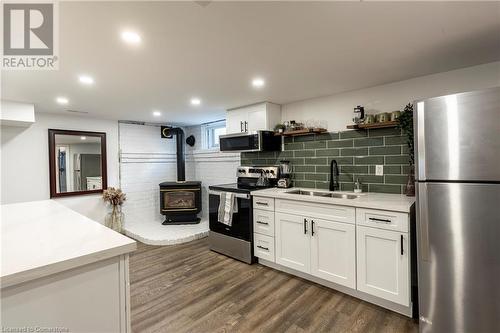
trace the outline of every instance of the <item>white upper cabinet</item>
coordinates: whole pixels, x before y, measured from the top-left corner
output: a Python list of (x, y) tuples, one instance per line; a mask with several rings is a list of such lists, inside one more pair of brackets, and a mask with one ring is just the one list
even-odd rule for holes
[(252, 105), (239, 108), (231, 109), (226, 112), (226, 133), (229, 134), (251, 132), (261, 130), (273, 130), (276, 124), (281, 123), (281, 106), (273, 103), (266, 102)]
[(320, 278), (354, 289), (356, 286), (356, 270), (355, 227), (353, 224), (341, 223), (325, 220), (317, 219), (311, 219), (311, 274)]
[(226, 116), (226, 134), (240, 133), (245, 132), (245, 124), (248, 120), (247, 113), (245, 109), (235, 109), (237, 110), (227, 111)]
[(408, 234), (362, 226), (357, 226), (357, 289), (361, 291), (405, 306), (409, 305), (409, 259)]

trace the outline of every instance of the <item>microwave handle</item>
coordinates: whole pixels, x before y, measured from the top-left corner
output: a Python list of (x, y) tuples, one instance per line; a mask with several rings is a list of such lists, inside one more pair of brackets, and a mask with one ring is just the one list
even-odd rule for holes
[[(249, 194), (235, 193), (234, 194), (236, 198), (246, 199), (250, 199), (250, 195)], [(209, 190), (209, 194), (220, 196), (221, 192), (222, 191), (219, 191)]]

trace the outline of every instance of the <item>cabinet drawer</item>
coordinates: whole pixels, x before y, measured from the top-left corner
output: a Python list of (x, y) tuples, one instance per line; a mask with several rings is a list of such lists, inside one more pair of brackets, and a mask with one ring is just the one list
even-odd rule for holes
[(346, 206), (317, 203), (302, 201), (290, 200), (276, 199), (276, 212), (280, 212), (305, 216), (313, 218), (317, 218), (339, 222), (355, 224), (355, 208)]
[(403, 232), (408, 232), (409, 228), (409, 216), (405, 213), (377, 210), (357, 208), (356, 211), (356, 224), (366, 226), (382, 229)]
[(254, 233), (254, 255), (259, 258), (267, 260), (275, 263), (275, 250), (274, 237), (269, 236), (256, 233)]
[(272, 211), (274, 211), (274, 198), (260, 197), (255, 197), (254, 195), (253, 200), (253, 207), (257, 209)]
[(254, 231), (261, 234), (270, 236), (274, 236), (274, 211), (270, 211), (258, 209), (253, 209), (253, 223)]

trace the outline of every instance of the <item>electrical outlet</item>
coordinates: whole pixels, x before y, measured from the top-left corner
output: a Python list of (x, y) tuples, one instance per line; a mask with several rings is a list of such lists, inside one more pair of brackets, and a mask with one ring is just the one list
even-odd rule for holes
[(376, 175), (378, 176), (382, 176), (384, 173), (384, 166), (382, 165), (376, 165), (375, 172)]

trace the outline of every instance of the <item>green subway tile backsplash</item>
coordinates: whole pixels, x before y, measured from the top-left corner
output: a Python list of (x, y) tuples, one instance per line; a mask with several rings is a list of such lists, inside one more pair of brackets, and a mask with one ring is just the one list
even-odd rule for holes
[(369, 155), (400, 155), (402, 150), (401, 151), (401, 146), (385, 146), (381, 147), (370, 147), (369, 150)]
[(353, 138), (359, 138), (368, 136), (368, 131), (362, 130), (352, 130), (350, 131), (346, 131), (340, 132), (340, 139)]
[[(283, 152), (268, 152), (242, 153), (241, 158), (242, 165), (255, 165), (278, 164), (280, 160), (289, 160), (292, 166), (294, 186), (323, 189), (329, 189), (329, 165), (332, 160), (336, 160), (339, 166), (340, 174), (339, 181), (341, 190), (352, 191), (354, 187), (354, 183), (358, 178), (361, 183), (363, 191), (387, 193), (403, 193), (409, 169), (408, 162), (409, 161), (406, 136), (402, 135), (400, 130), (395, 128), (383, 128), (385, 129), (353, 130), (336, 133), (325, 133), (317, 135), (290, 137), (285, 138)], [(375, 165), (384, 165), (384, 176), (375, 176)]]
[(327, 147), (330, 148), (350, 147), (353, 147), (353, 141), (352, 139), (350, 140), (332, 140), (327, 142)]
[(328, 149), (317, 149), (316, 152), (316, 156), (320, 157), (323, 156), (331, 157), (332, 156), (339, 156), (340, 154), (340, 149), (330, 148)]
[(357, 147), (366, 147), (379, 146), (383, 146), (384, 144), (384, 138), (382, 137), (378, 137), (374, 138), (370, 137), (371, 138), (355, 139), (354, 140), (354, 146)]
[(326, 141), (314, 141), (310, 142), (305, 142), (304, 144), (304, 148), (307, 149), (317, 149), (326, 148)]
[(316, 155), (316, 151), (314, 150), (298, 150), (294, 151), (294, 156), (297, 157), (315, 157)]
[(368, 148), (366, 147), (364, 148), (345, 148), (341, 149), (340, 154), (342, 156), (363, 156), (368, 155)]

